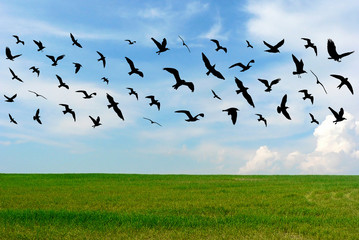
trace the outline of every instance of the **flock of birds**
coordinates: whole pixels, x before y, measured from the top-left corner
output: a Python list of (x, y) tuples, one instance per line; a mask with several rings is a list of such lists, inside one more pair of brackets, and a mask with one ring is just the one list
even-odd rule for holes
[[(162, 69), (170, 74), (175, 78), (175, 83), (172, 87), (176, 90), (182, 86), (187, 87), (192, 93), (195, 89), (194, 84), (181, 78), (177, 69), (166, 67)], [(328, 58), (338, 62), (343, 58), (353, 53), (354, 51), (338, 54), (335, 43), (329, 38), (327, 44)], [(224, 76), (216, 68), (216, 64), (213, 64), (202, 51), (202, 60), (207, 70), (206, 75), (212, 75), (219, 79), (225, 80)], [(248, 87), (245, 87), (242, 81), (235, 77), (235, 82), (238, 88), (235, 92), (242, 95), (249, 105), (255, 108), (255, 104), (251, 96), (248, 92)], [(287, 94), (285, 94), (276, 110), (286, 118), (291, 120), (287, 104)], [(107, 93), (106, 96), (109, 103), (106, 107), (112, 108), (119, 118), (124, 120), (124, 117), (117, 103), (111, 95)], [(351, 94), (355, 94), (353, 88), (347, 77), (339, 75), (333, 74), (331, 76), (341, 81), (337, 88), (347, 87)], [(263, 41), (264, 45), (268, 48), (264, 51), (271, 54), (281, 53), (279, 49), (283, 46), (285, 41), (284, 39), (273, 45)], [(304, 69), (304, 64), (301, 58), (299, 61), (292, 53), (292, 58), (295, 65), (294, 75), (301, 77), (301, 74), (307, 73)], [(200, 113), (193, 116), (191, 112), (187, 110), (178, 110), (174, 113), (184, 113), (187, 117), (186, 122), (194, 122), (199, 120), (204, 117), (204, 113)], [(151, 39), (159, 50), (155, 52), (159, 55), (169, 50), (166, 38), (160, 42), (153, 38)], [(266, 87), (265, 92), (271, 92), (273, 86), (279, 83), (282, 79), (278, 78), (271, 81), (264, 79), (257, 79)], [(140, 77), (144, 77), (143, 72), (136, 68), (132, 60), (125, 56), (125, 58), (130, 68), (129, 75), (136, 74)], [(235, 107), (221, 110), (229, 115), (234, 126), (237, 120), (237, 113), (239, 109)], [(334, 123), (345, 120), (343, 107), (338, 111), (328, 107), (335, 118)], [(253, 59), (246, 64), (239, 62), (232, 65), (228, 68), (241, 67), (240, 72), (245, 72), (251, 68), (251, 64), (256, 63)], [(64, 107), (63, 114), (70, 114), (75, 122), (76, 120), (76, 113), (68, 104), (60, 103), (59, 105)], [(47, 55), (45, 56), (51, 60), (52, 66), (57, 66), (66, 55), (55, 56)], [(302, 38), (306, 43), (304, 48), (312, 48), (316, 56), (317, 54), (317, 47), (309, 38)], [(23, 54), (13, 55), (9, 47), (5, 48), (6, 59), (13, 61)], [(144, 97), (150, 99), (149, 106), (155, 105), (160, 112), (161, 103), (152, 95)], [(298, 91), (304, 94), (303, 100), (309, 99), (313, 105), (314, 99), (313, 95), (309, 93), (307, 89), (302, 89)], [(219, 41), (215, 39), (210, 39), (216, 46), (215, 51), (223, 51), (227, 54), (227, 48), (221, 45)], [(82, 94), (84, 99), (90, 99), (96, 96), (96, 92), (90, 93), (84, 90), (75, 91)], [(95, 117), (89, 116), (93, 124), (92, 127), (97, 127), (101, 125), (100, 116)], [(58, 88), (62, 88), (69, 89), (69, 87), (62, 79), (59, 75), (55, 75), (59, 82)], [(97, 61), (102, 63), (104, 69), (106, 66), (106, 58), (101, 52), (97, 51), (99, 57)], [(83, 47), (76, 38), (70, 32), (70, 37), (73, 45), (79, 48)], [(45, 48), (42, 42), (34, 40), (33, 41), (37, 46), (37, 51), (42, 52)], [(10, 67), (9, 69), (13, 80), (24, 82)], [(37, 109), (33, 118), (37, 123), (42, 124), (40, 117), (40, 109)], [(6, 102), (13, 103), (18, 94), (11, 96), (4, 95)], [(129, 95), (134, 95), (138, 101), (138, 93), (132, 88), (128, 87)], [(316, 79), (316, 83), (320, 85), (326, 94), (328, 94), (324, 86), (319, 80), (317, 76), (311, 71)], [(82, 66), (80, 63), (73, 62), (75, 69), (75, 74), (79, 72)], [(33, 66), (28, 69), (39, 76), (40, 74), (40, 69)], [(263, 121), (266, 127), (268, 122), (265, 117), (258, 113), (258, 121)], [(12, 35), (16, 40), (16, 44), (26, 45), (17, 35)], [(155, 125), (162, 126), (161, 124), (146, 117), (142, 118)], [(179, 36), (183, 46), (191, 53), (190, 49), (181, 36)], [(47, 98), (41, 94), (31, 90), (27, 90), (37, 97)], [(212, 89), (213, 99), (223, 100)], [(311, 123), (320, 124), (310, 112)], [(17, 124), (17, 122), (9, 112), (10, 123)], [(132, 45), (137, 42), (127, 39), (128, 45)], [(250, 42), (246, 40), (248, 49), (253, 47)], [(105, 77), (101, 79), (108, 84), (109, 80)]]

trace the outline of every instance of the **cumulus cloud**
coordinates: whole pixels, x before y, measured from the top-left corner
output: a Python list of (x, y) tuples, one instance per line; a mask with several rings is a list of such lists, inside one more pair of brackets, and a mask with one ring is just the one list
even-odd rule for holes
[(255, 153), (254, 157), (248, 161), (245, 165), (239, 169), (239, 174), (260, 174), (273, 173), (277, 170), (279, 170), (277, 163), (279, 159), (279, 153), (274, 151), (272, 151), (266, 146), (260, 146)]

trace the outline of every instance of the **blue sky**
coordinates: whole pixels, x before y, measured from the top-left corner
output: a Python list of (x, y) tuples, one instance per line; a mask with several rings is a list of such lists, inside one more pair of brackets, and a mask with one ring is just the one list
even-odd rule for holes
[[(13, 104), (0, 100), (0, 172), (41, 173), (95, 172), (118, 173), (233, 174), (357, 174), (359, 170), (359, 146), (358, 75), (359, 3), (355, 1), (276, 1), (171, 1), (55, 1), (15, 1), (0, 4), (0, 40), (3, 50), (0, 68), (0, 96), (18, 94)], [(183, 79), (194, 82), (195, 92), (183, 87), (175, 90), (171, 87), (175, 82), (171, 74), (163, 70), (164, 66), (176, 68)], [(338, 63), (328, 59), (326, 47), (328, 38), (334, 39), (338, 52), (356, 51)], [(227, 79), (223, 80), (207, 75), (201, 56), (202, 51)], [(241, 95), (236, 94), (235, 77), (239, 78), (249, 90), (256, 107), (252, 108)], [(114, 97), (123, 113), (125, 121), (120, 120), (111, 109), (107, 109), (106, 92)], [(193, 124), (184, 121), (185, 115), (173, 112), (184, 108), (195, 114), (203, 112), (206, 116)], [(348, 77), (354, 88), (354, 96), (346, 88), (336, 89), (339, 82), (329, 74), (338, 74)], [(288, 94), (288, 103), (291, 122), (275, 111), (284, 94)], [(308, 73), (299, 78), (291, 74), (295, 69), (291, 54), (304, 61), (304, 68)], [(170, 50), (159, 55), (151, 38), (167, 39)], [(336, 110), (344, 108), (347, 120), (334, 125), (329, 106)], [(278, 54), (266, 53), (263, 41), (274, 44), (282, 39), (286, 39)], [(274, 86), (272, 92), (267, 93), (258, 78), (270, 79), (281, 78), (281, 82)], [(144, 74), (144, 78), (127, 74), (130, 70), (125, 58), (129, 57)], [(237, 125), (232, 125), (230, 117), (221, 110), (234, 106), (239, 109)], [(242, 73), (239, 68), (227, 68), (237, 62), (247, 63), (251, 59), (255, 60), (252, 69)], [(75, 110), (77, 117), (76, 123), (67, 115), (63, 115), (60, 103), (65, 103)], [(161, 103), (161, 111), (149, 106), (146, 95), (155, 95)], [(318, 56), (310, 49), (305, 49), (302, 37), (310, 38), (318, 47)], [(12, 62), (5, 59), (5, 46), (10, 47), (13, 53), (23, 55)], [(315, 96), (314, 104), (303, 100), (299, 89), (306, 89)], [(55, 68), (45, 55), (66, 55)], [(76, 91), (80, 89), (98, 93), (95, 98), (86, 100)], [(217, 39), (229, 50), (216, 52), (211, 38)], [(102, 126), (94, 129), (88, 115), (101, 117)], [(61, 76), (71, 89), (57, 88), (56, 74)], [(97, 61), (97, 51), (103, 52), (107, 60), (106, 69)], [(11, 80), (9, 66), (23, 79), (24, 83)], [(33, 40), (41, 40), (46, 47), (43, 52), (37, 52)], [(82, 49), (71, 45), (70, 32), (82, 43)], [(31, 119), (38, 107), (43, 124), (39, 125)], [(316, 73), (328, 91), (326, 95), (309, 70)], [(128, 95), (127, 87), (133, 87), (139, 94), (139, 101)], [(268, 127), (257, 121), (256, 113), (261, 113), (268, 121)], [(75, 75), (72, 62), (80, 62), (84, 67)], [(25, 41), (25, 45), (15, 45), (14, 33)], [(310, 124), (309, 112), (313, 113), (320, 125)], [(40, 78), (29, 70), (32, 65), (40, 68)], [(32, 90), (46, 96), (48, 101), (37, 97), (27, 91)], [(151, 124), (142, 117), (147, 117), (161, 123), (163, 127)], [(190, 54), (177, 36), (181, 35), (191, 50)], [(19, 125), (10, 124), (8, 116), (10, 112)], [(222, 101), (213, 98), (211, 88), (221, 97)], [(136, 40), (136, 44), (129, 46), (125, 39)], [(247, 48), (245, 40), (249, 40), (255, 48)], [(109, 86), (102, 82), (102, 76), (110, 80)]]

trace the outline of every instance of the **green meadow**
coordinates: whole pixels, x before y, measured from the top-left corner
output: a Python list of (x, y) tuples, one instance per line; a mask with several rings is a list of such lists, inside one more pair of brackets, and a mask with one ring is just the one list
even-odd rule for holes
[(0, 174), (0, 239), (359, 239), (359, 176), (245, 176), (223, 175), (145, 175), (97, 174)]

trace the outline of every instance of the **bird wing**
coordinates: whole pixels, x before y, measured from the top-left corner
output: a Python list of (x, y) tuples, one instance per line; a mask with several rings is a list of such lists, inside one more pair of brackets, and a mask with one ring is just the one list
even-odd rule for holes
[(240, 90), (243, 90), (244, 88), (244, 86), (241, 80), (239, 80), (236, 76), (235, 78), (235, 82), (237, 86)]
[(347, 56), (355, 52), (353, 51), (349, 52), (348, 52), (341, 54), (340, 53), (340, 58)]
[(84, 90), (77, 90), (76, 92), (82, 93), (86, 96), (88, 96), (87, 92)]
[(11, 51), (9, 47), (6, 47), (5, 53), (6, 53), (7, 58), (10, 58), (8, 59), (12, 58), (12, 56)]
[(75, 43), (76, 41), (72, 33), (70, 33), (71, 40)]
[(71, 114), (74, 120), (75, 122), (76, 120), (76, 116), (74, 111), (70, 111)]
[(103, 54), (98, 51), (96, 51), (100, 56), (102, 59), (104, 57)]
[(9, 69), (14, 78), (16, 75), (12, 69), (10, 67)]
[(276, 79), (272, 81), (271, 80), (270, 86), (274, 85), (278, 83), (280, 83), (278, 82), (282, 79), (281, 78), (277, 78), (279, 79)]
[(40, 109), (37, 109), (36, 114), (35, 112), (35, 116), (39, 116), (39, 113)]
[(236, 123), (237, 117), (237, 111), (232, 111), (230, 114), (229, 112), (227, 113), (231, 115), (231, 118), (233, 125)]
[(182, 83), (182, 84), (187, 86), (193, 93), (194, 90), (194, 84), (191, 82), (184, 81), (186, 82)]
[(329, 75), (342, 81), (344, 81), (345, 80), (343, 76), (334, 74)]
[(120, 117), (123, 121), (124, 119), (123, 115), (121, 111), (116, 104), (115, 106), (114, 104), (113, 109), (119, 117)]
[(287, 119), (291, 120), (291, 118), (289, 114), (285, 108), (283, 110), (282, 108), (282, 113)]
[(152, 101), (154, 101), (154, 99), (155, 99), (153, 95), (149, 95), (149, 96), (144, 97), (147, 98), (148, 98)]
[(343, 117), (344, 113), (344, 109), (342, 108), (340, 108), (339, 115), (339, 116)]
[(285, 107), (287, 100), (287, 94), (285, 94), (282, 99), (281, 104), (282, 109), (285, 109), (286, 105)]
[(284, 43), (284, 39), (283, 39), (275, 45), (274, 48), (278, 48), (282, 46)]
[(217, 46), (218, 48), (220, 46), (219, 41), (215, 39), (210, 39), (210, 41), (214, 42)]
[(308, 91), (305, 89), (297, 91), (303, 93), (306, 95), (308, 94)]
[(236, 63), (230, 66), (229, 68), (231, 68), (237, 66), (242, 67), (240, 68), (245, 68), (246, 66), (239, 62), (237, 63)]
[(126, 57), (125, 58), (129, 65), (132, 71), (133, 69), (134, 71), (135, 67), (134, 64), (132, 60)]
[(337, 54), (335, 43), (331, 40), (333, 39), (328, 39), (327, 44), (327, 49), (328, 53), (332, 59), (333, 57), (334, 59), (338, 57), (338, 52)]
[(313, 48), (316, 55), (317, 57), (317, 47), (315, 46), (311, 47)]
[(213, 75), (217, 77), (218, 78), (225, 80), (225, 79), (221, 73), (220, 72), (213, 68), (213, 70), (211, 71)]
[[(336, 119), (339, 119), (340, 117), (338, 113), (330, 107), (328, 107), (329, 109), (332, 113)], [(342, 108), (341, 109), (342, 111)]]
[(254, 108), (255, 106), (251, 96), (250, 95), (247, 91), (243, 91), (242, 93), (244, 98), (245, 98), (250, 105)]
[(151, 37), (152, 40), (156, 45), (160, 50), (162, 47), (162, 46), (156, 39), (152, 38)]
[(308, 45), (311, 41), (311, 40), (307, 38), (301, 38), (301, 39), (306, 41)]
[(292, 58), (297, 68), (299, 68), (300, 64), (299, 60), (292, 54)]
[(212, 67), (208, 59), (204, 53), (202, 51), (202, 59), (207, 69), (211, 69)]
[(170, 73), (173, 74), (174, 78), (175, 76), (176, 82), (179, 82), (181, 80), (179, 74), (178, 70), (174, 68), (163, 68), (163, 70), (165, 70)]
[(164, 47), (167, 45), (167, 41), (166, 38), (163, 38), (163, 40), (161, 46)]
[(262, 42), (269, 48), (273, 48), (273, 46), (269, 44), (265, 41)]
[(352, 94), (354, 94), (353, 88), (350, 82), (348, 81), (347, 80), (344, 84), (346, 85)]
[(61, 85), (62, 84), (63, 84), (62, 78), (58, 75), (56, 75), (57, 78)]
[(56, 60), (57, 61), (62, 59), (66, 56), (65, 55), (61, 55), (57, 57)]
[(271, 87), (270, 86), (267, 80), (263, 79), (257, 79), (267, 87)]
[(54, 56), (49, 55), (45, 55), (54, 62), (56, 61), (54, 57)]
[(91, 116), (88, 117), (92, 120), (92, 121), (95, 125), (96, 124), (96, 120)]
[(187, 115), (189, 119), (190, 118), (194, 118), (193, 117), (189, 111), (185, 110), (178, 110), (174, 112), (177, 113), (183, 113)]
[(114, 98), (110, 95), (107, 93), (106, 95), (108, 100), (111, 105), (114, 105), (115, 103)]
[(314, 116), (312, 115), (314, 114), (309, 113), (310, 116), (313, 121), (315, 120)]

